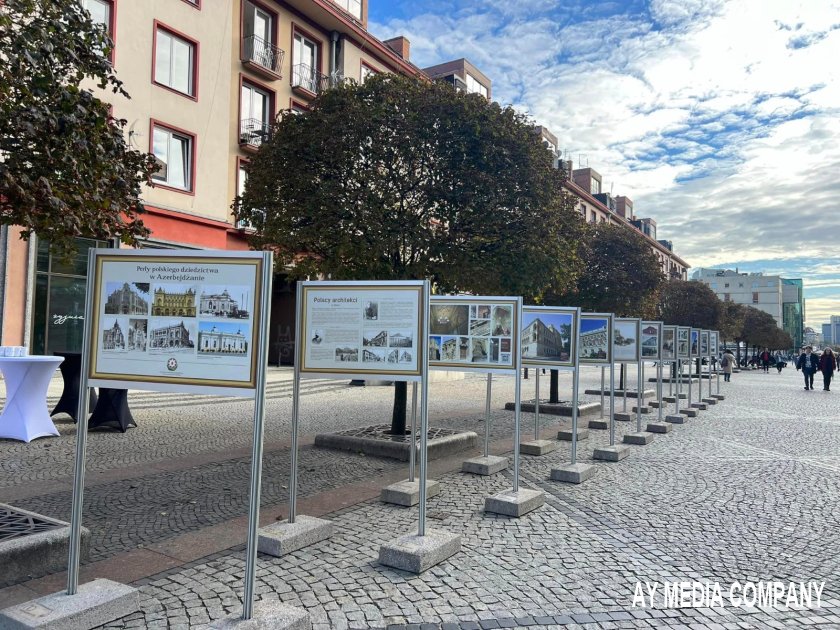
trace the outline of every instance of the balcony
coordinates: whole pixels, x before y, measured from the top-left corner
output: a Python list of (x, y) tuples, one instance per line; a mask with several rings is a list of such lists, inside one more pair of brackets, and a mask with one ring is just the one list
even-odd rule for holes
[(285, 53), (284, 51), (261, 38), (255, 35), (243, 37), (242, 60), (243, 64), (252, 69), (271, 78), (276, 79), (281, 78), (282, 66)]
[(241, 120), (240, 126), (239, 143), (241, 148), (255, 152), (258, 150), (262, 143), (270, 137), (270, 127), (269, 123), (260, 119), (251, 118)]
[(310, 98), (316, 96), (325, 90), (338, 85), (344, 81), (343, 75), (337, 72), (332, 75), (326, 75), (316, 71), (314, 68), (304, 64), (295, 64), (292, 69), (292, 89), (297, 93)]

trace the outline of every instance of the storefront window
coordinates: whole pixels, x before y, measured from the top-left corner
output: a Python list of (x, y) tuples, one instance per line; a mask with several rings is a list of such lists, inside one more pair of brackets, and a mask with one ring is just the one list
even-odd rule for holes
[(108, 242), (85, 239), (76, 239), (77, 251), (71, 259), (67, 260), (52, 256), (49, 251), (48, 243), (39, 240), (37, 253), (32, 338), (32, 354), (50, 355), (56, 352), (81, 352), (83, 337), (83, 324), (85, 304), (88, 249), (98, 247), (108, 247)]

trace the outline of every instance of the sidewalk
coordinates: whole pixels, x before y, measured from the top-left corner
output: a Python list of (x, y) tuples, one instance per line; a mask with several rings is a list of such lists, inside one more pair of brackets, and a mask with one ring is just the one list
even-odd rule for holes
[[(725, 389), (727, 400), (645, 447), (633, 447), (631, 457), (617, 464), (597, 463), (597, 476), (580, 487), (548, 481), (550, 467), (569, 461), (569, 444), (542, 458), (522, 456), (522, 484), (547, 491), (547, 505), (519, 520), (483, 515), (486, 495), (511, 487), (509, 473), (483, 479), (456, 472), (461, 457), (433, 464), (443, 492), (428, 503), (429, 526), (459, 532), (463, 537), (462, 552), (419, 577), (377, 565), (378, 545), (416, 528), (416, 511), (376, 502), (379, 486), (405, 476), (405, 464), (307, 448), (301, 456), (302, 486), (309, 484), (300, 512), (328, 516), (336, 522), (336, 535), (330, 540), (283, 558), (259, 557), (257, 594), (307, 608), (318, 628), (361, 628), (420, 623), (455, 623), (464, 628), (578, 624), (601, 628), (680, 626), (750, 628), (804, 623), (840, 627), (837, 575), (840, 556), (837, 531), (840, 424), (832, 393), (802, 391), (799, 373), (787, 369), (782, 375), (753, 372), (735, 375)], [(96, 513), (117, 501), (125, 534), (94, 545), (95, 562), (85, 567), (86, 577), (128, 567), (141, 587), (143, 612), (109, 627), (189, 627), (241, 610), (244, 526), (240, 483), (247, 475), (248, 455), (226, 450), (192, 450), (176, 468), (159, 448), (140, 456), (162, 469), (120, 478), (119, 452), (125, 443), (101, 433), (101, 451), (109, 463), (99, 470), (115, 478), (91, 486), (85, 520), (110, 519), (116, 511)], [(774, 580), (826, 580), (821, 610), (799, 611), (726, 608), (645, 610), (631, 607), (636, 581), (741, 581)], [(0, 496), (18, 491), (21, 508), (40, 503), (56, 511), (67, 491), (37, 493), (41, 478), (60, 484), (67, 480), (54, 465), (44, 477), (32, 477), (27, 452), (3, 441), (0, 445), (0, 471), (11, 470), (13, 481), (0, 475)], [(389, 404), (389, 388), (372, 388), (358, 401), (359, 390), (313, 392), (302, 405), (320, 408), (329, 421), (310, 416), (310, 423), (324, 425), (358, 417), (360, 407), (380, 414)], [(449, 408), (455, 416), (451, 423), (476, 429), (483, 405), (483, 379), (436, 385), (434, 411), (440, 423)], [(275, 418), (275, 432), (267, 455), (263, 486), (271, 505), (261, 512), (266, 522), (282, 514), (287, 450), (282, 443), (282, 422)], [(159, 538), (160, 530), (145, 524), (166, 517), (131, 509), (152, 510), (149, 499), (165, 491), (167, 483), (172, 490), (166, 499), (183, 516), (189, 505), (199, 522), (176, 537)], [(62, 588), (60, 575), (0, 591), (0, 605)], [(510, 412), (496, 411), (495, 450), (509, 449)], [(214, 523), (211, 502), (202, 503), (205, 491), (221, 484), (228, 507)], [(593, 446), (607, 443), (607, 431), (590, 431), (590, 438), (579, 443), (579, 460), (590, 461)], [(143, 445), (160, 412), (149, 408), (131, 440)], [(498, 380), (494, 409), (503, 405), (513, 380)], [(71, 440), (72, 425), (61, 425), (62, 434), (47, 451)], [(531, 436), (534, 416), (523, 413), (523, 435)], [(149, 547), (131, 548), (141, 532), (148, 530)], [(636, 429), (634, 423), (618, 423), (619, 434)], [(584, 381), (599, 381), (597, 370), (587, 370)], [(531, 398), (534, 384), (526, 382), (522, 397)], [(216, 459), (190, 466), (193, 457)], [(559, 419), (544, 417), (554, 431)], [(213, 548), (227, 550), (201, 558)]]

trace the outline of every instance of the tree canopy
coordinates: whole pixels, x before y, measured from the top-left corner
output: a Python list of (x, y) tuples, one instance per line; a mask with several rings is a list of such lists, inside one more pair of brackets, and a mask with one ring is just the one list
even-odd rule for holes
[(430, 278), (439, 291), (539, 296), (553, 286), (564, 286), (573, 280), (581, 223), (573, 211), (573, 200), (561, 189), (562, 173), (556, 169), (527, 117), (478, 96), (458, 93), (451, 86), (392, 75), (371, 76), (362, 86), (351, 82), (323, 92), (305, 115), (282, 115), (249, 167), (246, 193), (234, 203), (235, 214), (255, 226), (254, 247), (275, 247), (279, 265), (295, 265), (291, 272), (296, 278), (322, 274), (338, 279), (397, 279)]
[(111, 43), (103, 26), (95, 25), (78, 0), (6, 0), (0, 15), (0, 223), (23, 226), (25, 239), (34, 232), (49, 241), (55, 250), (72, 250), (73, 237), (112, 238), (117, 236), (130, 245), (149, 233), (139, 218), (141, 184), (148, 182), (155, 165), (152, 156), (128, 148), (122, 131), (126, 122), (112, 119), (109, 106), (81, 85), (86, 81), (117, 94), (128, 96), (116, 77), (108, 59)]
[(658, 305), (659, 317), (665, 324), (688, 326), (704, 329), (717, 330), (722, 328), (724, 311), (723, 303), (709, 286), (701, 282), (694, 281), (672, 280), (664, 283), (660, 292)]
[[(553, 167), (551, 154), (543, 147), (532, 123), (524, 116), (475, 94), (463, 94), (444, 84), (387, 74), (370, 77), (361, 85), (351, 82), (323, 92), (305, 114), (281, 114), (249, 166), (245, 193), (233, 203), (234, 214), (254, 226), (253, 247), (275, 249), (277, 261), (292, 277), (325, 276), (339, 280), (430, 279), (437, 291), (497, 295), (521, 295), (530, 301), (573, 284), (579, 264), (578, 250), (583, 224), (574, 210), (574, 200), (562, 189), (563, 173)], [(396, 387), (392, 432), (403, 433), (405, 426), (405, 386)]]
[(664, 280), (659, 264), (648, 243), (642, 235), (624, 226), (602, 223), (588, 227), (588, 246), (584, 250), (583, 270), (574, 286), (558, 296), (558, 303), (580, 306), (585, 310), (595, 312), (611, 312), (621, 317), (654, 317), (658, 291)]

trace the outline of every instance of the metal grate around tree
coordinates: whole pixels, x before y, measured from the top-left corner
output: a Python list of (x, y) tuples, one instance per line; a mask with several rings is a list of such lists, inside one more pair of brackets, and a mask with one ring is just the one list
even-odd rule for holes
[(0, 506), (0, 543), (13, 539), (44, 532), (62, 527), (62, 525), (48, 520), (41, 519), (31, 514), (25, 512), (21, 512), (9, 507)]

